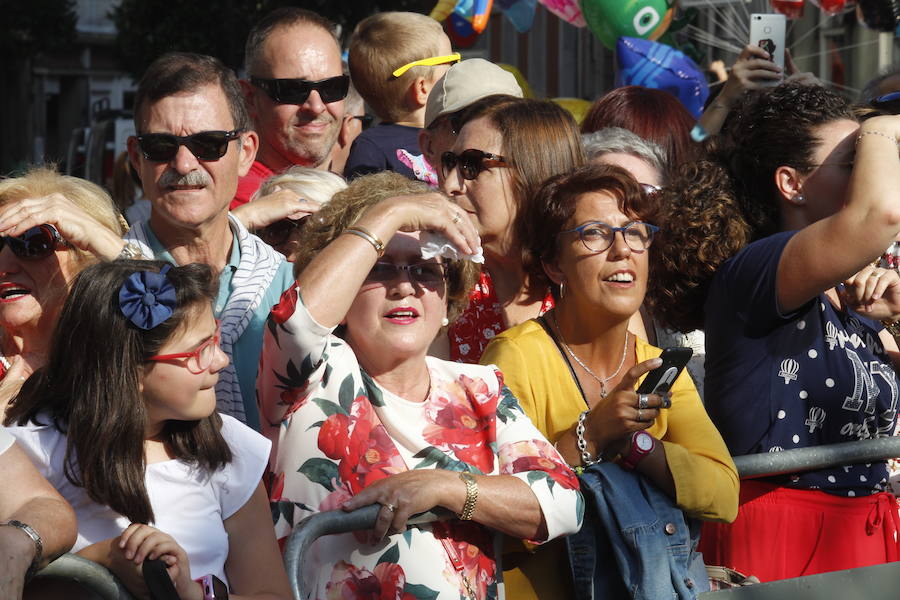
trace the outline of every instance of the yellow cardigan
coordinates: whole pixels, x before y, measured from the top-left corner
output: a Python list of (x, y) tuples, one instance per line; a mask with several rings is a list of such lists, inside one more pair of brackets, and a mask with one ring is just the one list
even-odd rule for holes
[[(739, 481), (734, 464), (721, 436), (707, 415), (689, 375), (684, 371), (676, 380), (671, 391), (672, 408), (664, 410), (647, 431), (663, 443), (667, 461), (676, 486), (676, 504), (687, 513), (698, 518), (729, 522), (737, 516)], [(531, 320), (501, 333), (487, 347), (481, 359), (481, 364), (494, 364), (503, 372), (505, 382), (536, 426), (551, 442), (556, 442), (576, 422), (579, 415), (586, 407), (580, 391), (556, 345), (537, 321)], [(565, 546), (558, 541), (541, 546), (530, 556), (524, 552), (508, 554), (503, 561), (516, 568), (504, 573), (507, 598), (561, 598), (567, 595), (568, 566), (565, 557)], [(659, 356), (661, 350), (636, 337), (636, 360), (640, 362)]]

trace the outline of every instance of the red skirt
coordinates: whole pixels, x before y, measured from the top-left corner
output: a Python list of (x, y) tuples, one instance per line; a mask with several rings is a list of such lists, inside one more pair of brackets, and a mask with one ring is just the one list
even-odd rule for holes
[(746, 575), (755, 575), (763, 582), (867, 566), (900, 560), (900, 545), (897, 538), (900, 525), (897, 501), (893, 495), (884, 492), (864, 497), (841, 497), (814, 490), (796, 490), (751, 480), (741, 482), (740, 505), (737, 519), (731, 524), (704, 522), (699, 548), (706, 564), (730, 567)]

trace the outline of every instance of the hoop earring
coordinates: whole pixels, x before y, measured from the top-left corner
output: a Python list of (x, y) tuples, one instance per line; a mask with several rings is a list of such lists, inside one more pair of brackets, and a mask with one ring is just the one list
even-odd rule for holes
[(559, 285), (559, 297), (561, 300), (564, 296), (564, 291), (565, 287), (564, 286), (564, 282), (561, 282)]

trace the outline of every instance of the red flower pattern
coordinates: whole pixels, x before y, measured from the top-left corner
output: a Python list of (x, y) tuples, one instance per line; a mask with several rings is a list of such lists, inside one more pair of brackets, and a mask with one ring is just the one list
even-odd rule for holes
[(538, 439), (520, 441), (503, 445), (499, 450), (502, 474), (510, 474), (531, 471), (542, 471), (546, 473), (557, 483), (567, 489), (579, 489), (579, 481), (570, 468), (564, 464), (555, 448), (548, 442)]
[(398, 564), (385, 562), (377, 565), (373, 571), (356, 567), (342, 560), (334, 567), (330, 581), (326, 586), (326, 596), (328, 600), (414, 600), (414, 596), (403, 592), (406, 581), (404, 570)]
[(490, 393), (485, 382), (480, 380), (475, 380), (462, 375), (456, 383), (465, 393), (460, 394), (458, 389), (444, 389), (435, 383), (425, 407), (425, 416), (428, 423), (423, 432), (424, 440), (447, 452), (452, 452), (459, 460), (475, 466), (482, 472), (486, 473), (492, 471), (495, 457), (489, 443), (496, 441), (496, 410), (498, 395)]
[(270, 313), (271, 318), (278, 324), (283, 324), (294, 314), (296, 307), (299, 295), (298, 287), (296, 283), (282, 293), (278, 303), (272, 309)]

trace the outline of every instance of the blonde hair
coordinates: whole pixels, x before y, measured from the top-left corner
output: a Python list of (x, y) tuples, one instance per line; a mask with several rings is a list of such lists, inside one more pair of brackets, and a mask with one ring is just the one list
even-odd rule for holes
[[(114, 206), (111, 197), (103, 188), (91, 182), (75, 177), (63, 175), (56, 171), (54, 167), (33, 167), (20, 177), (0, 179), (0, 205), (28, 198), (42, 197), (57, 193), (65, 197), (105, 227), (119, 236), (124, 235), (128, 228), (124, 218)], [(71, 246), (69, 251), (80, 270), (98, 260), (93, 254)]]
[[(345, 190), (339, 192), (306, 223), (303, 236), (296, 254), (294, 264), (295, 278), (319, 252), (351, 226), (372, 206), (393, 196), (427, 193), (432, 191), (425, 183), (409, 179), (395, 172), (386, 171), (380, 173), (359, 177), (351, 182)], [(445, 260), (447, 276), (447, 294), (448, 318), (451, 322), (464, 311), (468, 303), (469, 293), (477, 281), (481, 267), (467, 260)]]
[(309, 167), (294, 166), (284, 172), (267, 178), (254, 195), (253, 199), (273, 193), (276, 187), (286, 188), (308, 199), (321, 204), (327, 203), (335, 193), (347, 188), (347, 183), (342, 177), (331, 172)]
[(441, 50), (441, 39), (445, 35), (440, 24), (431, 18), (421, 14), (409, 12), (384, 12), (370, 16), (359, 23), (352, 36), (349, 48), (349, 67), (352, 80), (360, 94), (380, 119), (390, 123), (400, 120), (410, 112), (405, 102), (405, 92), (418, 77), (433, 81), (436, 72), (433, 67), (415, 66), (399, 77), (393, 77), (393, 71), (408, 63), (437, 55)]

